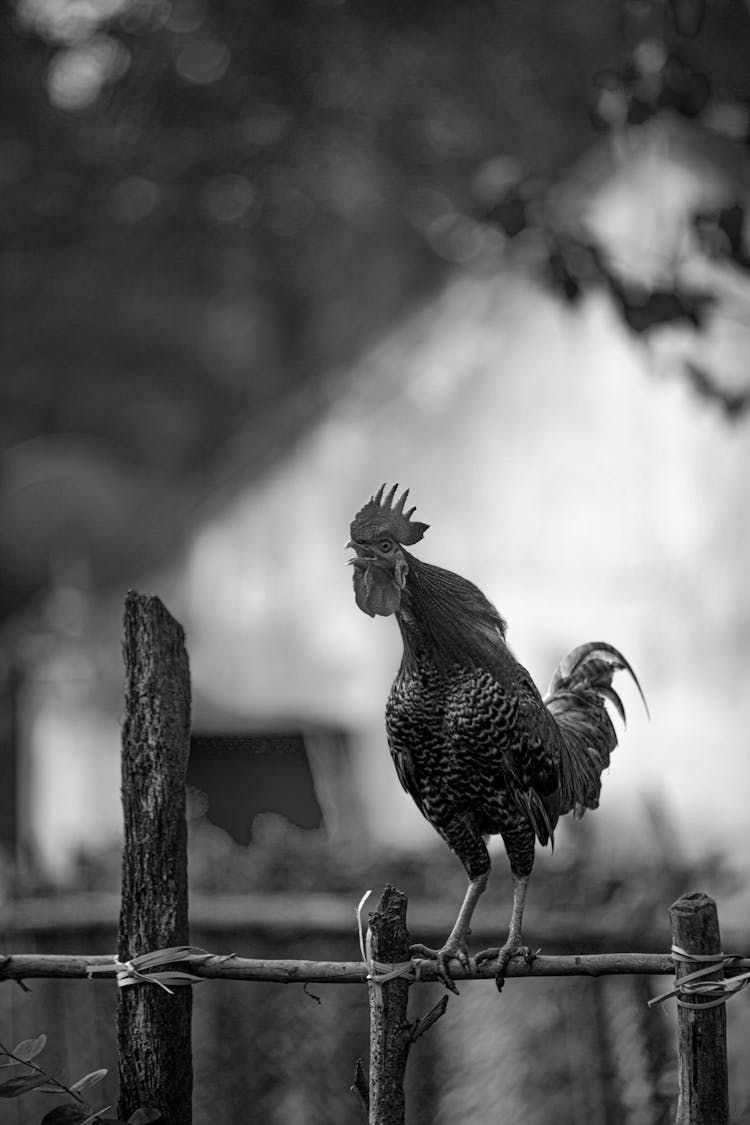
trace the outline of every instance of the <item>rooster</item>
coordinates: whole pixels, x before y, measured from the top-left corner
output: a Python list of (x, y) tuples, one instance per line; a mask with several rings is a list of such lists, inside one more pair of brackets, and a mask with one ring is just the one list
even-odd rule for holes
[(386, 494), (384, 484), (356, 515), (349, 528), (356, 605), (367, 615), (395, 616), (401, 632), (404, 654), (386, 706), (386, 735), (399, 779), (422, 813), (461, 861), (470, 880), (455, 924), (439, 951), (416, 944), (412, 953), (436, 959), (439, 977), (450, 990), (457, 991), (449, 970), (454, 957), (467, 972), (470, 968), (467, 942), (473, 912), (487, 884), (490, 867), (486, 838), (500, 833), (509, 860), (514, 890), (509, 932), (504, 945), (478, 954), (476, 962), (497, 958), (496, 983), (501, 990), (508, 961), (516, 956), (532, 959), (522, 940), (523, 909), (537, 844), (553, 843), (558, 818), (570, 812), (576, 817), (598, 806), (602, 773), (618, 740), (604, 702), (609, 700), (625, 721), (623, 704), (611, 684), (617, 670), (629, 672), (645, 704), (645, 698), (630, 664), (618, 650), (603, 641), (580, 645), (562, 661), (544, 698), (506, 645), (506, 621), (475, 585), (458, 575), (418, 559), (405, 549), (419, 542), (430, 525), (412, 520), (415, 508), (406, 509), (407, 489), (394, 505), (397, 485)]

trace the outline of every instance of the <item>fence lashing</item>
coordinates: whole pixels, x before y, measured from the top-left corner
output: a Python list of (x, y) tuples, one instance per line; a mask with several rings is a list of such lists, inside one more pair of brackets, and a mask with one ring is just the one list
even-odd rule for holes
[[(648, 1000), (648, 1006), (652, 1007), (674, 996), (679, 1007), (698, 1010), (723, 1004), (750, 984), (750, 971), (739, 972), (734, 976), (718, 980), (706, 980), (707, 975), (715, 975), (717, 968), (725, 971), (743, 966), (748, 963), (741, 955), (713, 954), (691, 954), (677, 946), (673, 946), (671, 955), (676, 963), (691, 964), (701, 964), (705, 966), (680, 978), (674, 989)], [(692, 997), (699, 997), (703, 1000), (695, 1003)]]

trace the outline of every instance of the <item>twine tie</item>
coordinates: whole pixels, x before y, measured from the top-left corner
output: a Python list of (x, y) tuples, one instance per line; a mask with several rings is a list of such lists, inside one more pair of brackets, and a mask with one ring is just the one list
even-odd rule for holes
[(366, 979), (379, 985), (399, 977), (407, 977), (412, 980), (420, 980), (421, 959), (416, 958), (397, 964), (390, 964), (374, 961), (372, 954), (372, 936), (369, 927), (365, 936), (362, 914), (363, 906), (373, 891), (367, 890), (362, 897), (356, 909), (360, 948), (363, 962), (367, 970), (367, 975)]
[[(672, 960), (685, 964), (696, 964), (704, 966), (678, 980), (673, 989), (648, 1001), (648, 1008), (675, 996), (679, 1006), (690, 1010), (703, 1010), (723, 1004), (750, 984), (750, 971), (720, 980), (704, 980), (708, 975), (720, 969), (725, 969), (743, 959), (741, 955), (713, 954), (691, 954), (674, 944), (671, 949)], [(705, 997), (699, 1002), (691, 1002), (691, 997)]]

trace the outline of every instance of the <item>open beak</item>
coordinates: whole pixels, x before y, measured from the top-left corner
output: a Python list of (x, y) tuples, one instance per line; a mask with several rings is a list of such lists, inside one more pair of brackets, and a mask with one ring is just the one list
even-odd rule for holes
[(355, 557), (347, 560), (347, 564), (364, 570), (377, 557), (372, 553), (368, 553), (366, 548), (363, 545), (351, 540), (345, 544), (345, 549), (352, 549), (357, 553)]

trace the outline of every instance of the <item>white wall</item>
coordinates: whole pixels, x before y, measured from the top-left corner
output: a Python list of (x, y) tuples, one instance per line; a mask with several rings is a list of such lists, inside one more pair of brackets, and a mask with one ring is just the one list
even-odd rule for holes
[(648, 724), (632, 687), (622, 685), (631, 722), (610, 770), (598, 819), (621, 825), (623, 846), (636, 845), (640, 798), (653, 787), (664, 795), (686, 845), (696, 854), (717, 843), (730, 848), (747, 826), (749, 693), (744, 682), (750, 648), (748, 477), (750, 454), (747, 427), (729, 425), (677, 377), (651, 371), (648, 350), (627, 337), (604, 298), (587, 300), (580, 312), (568, 310), (514, 276), (492, 280), (463, 278), (360, 361), (351, 387), (275, 474), (234, 501), (195, 537), (172, 600), (175, 611), (187, 625), (195, 687), (215, 704), (252, 715), (333, 718), (358, 730), (362, 790), (374, 834), (386, 839), (419, 837), (427, 830), (397, 784), (384, 740), (381, 710), (401, 651), (395, 621), (366, 618), (355, 608), (344, 546), (351, 517), (384, 479), (410, 486), (419, 517), (433, 525), (415, 553), (476, 580), (509, 620), (511, 647), (543, 686), (566, 650), (587, 639), (606, 639), (622, 648), (640, 675), (653, 717)]
[[(362, 802), (375, 840), (408, 842), (429, 838), (431, 831), (398, 786), (385, 743), (382, 710), (401, 649), (395, 621), (365, 618), (355, 607), (344, 547), (352, 515), (384, 480), (411, 486), (419, 517), (432, 525), (416, 553), (476, 580), (508, 619), (510, 645), (543, 687), (563, 653), (586, 639), (607, 639), (622, 649), (636, 668), (649, 700), (653, 720), (648, 724), (632, 686), (621, 684), (630, 724), (611, 766), (596, 819), (612, 849), (638, 849), (644, 793), (658, 792), (685, 845), (695, 856), (716, 845), (732, 851), (747, 830), (750, 633), (750, 524), (747, 501), (750, 455), (747, 425), (730, 425), (679, 378), (652, 371), (649, 351), (627, 337), (604, 298), (587, 300), (580, 311), (569, 311), (513, 275), (492, 280), (462, 278), (361, 360), (343, 397), (332, 392), (330, 410), (275, 473), (229, 502), (195, 536), (175, 571), (148, 584), (186, 626), (196, 698), (255, 723), (289, 719), (333, 721), (351, 728)], [(67, 655), (62, 664), (43, 662), (25, 710), (29, 769), (24, 781), (30, 846), (52, 872), (63, 878), (76, 849), (116, 840), (120, 823), (117, 713), (100, 702), (103, 674), (93, 653), (72, 664)]]

